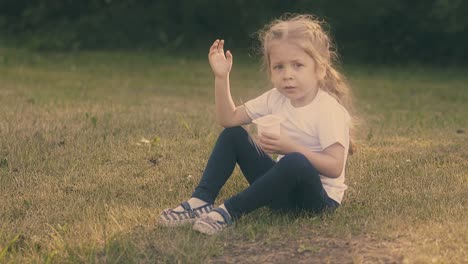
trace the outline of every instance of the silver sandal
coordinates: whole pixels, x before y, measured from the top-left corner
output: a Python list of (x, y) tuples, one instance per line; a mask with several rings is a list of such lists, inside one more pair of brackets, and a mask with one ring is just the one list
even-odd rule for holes
[(193, 226), (193, 229), (202, 233), (209, 235), (213, 235), (218, 233), (222, 231), (232, 224), (233, 223), (232, 219), (226, 211), (222, 208), (219, 207), (212, 210), (215, 211), (219, 213), (224, 219), (224, 221), (219, 221), (215, 220), (208, 216), (206, 216), (196, 221)]
[(192, 224), (203, 216), (208, 214), (213, 208), (213, 204), (206, 204), (202, 206), (196, 208), (192, 208), (186, 200), (180, 204), (183, 207), (184, 211), (175, 211), (172, 209), (165, 209), (160, 215), (157, 221), (160, 225), (171, 227), (179, 226), (187, 224)]

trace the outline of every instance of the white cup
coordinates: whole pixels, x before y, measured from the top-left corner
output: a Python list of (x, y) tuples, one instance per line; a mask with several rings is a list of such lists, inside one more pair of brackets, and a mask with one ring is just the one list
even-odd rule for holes
[(274, 134), (279, 136), (280, 134), (280, 127), (282, 119), (282, 118), (276, 115), (270, 114), (272, 115), (267, 115), (257, 119), (253, 120), (253, 123), (257, 125), (257, 135), (261, 137), (261, 133), (265, 132)]

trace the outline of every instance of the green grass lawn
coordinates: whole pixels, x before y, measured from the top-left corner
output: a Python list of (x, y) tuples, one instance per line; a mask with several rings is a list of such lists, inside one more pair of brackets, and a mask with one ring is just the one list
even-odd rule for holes
[[(423, 263), (468, 263), (468, 78), (466, 69), (415, 67), (380, 67), (345, 65), (344, 69), (354, 89), (357, 110), (361, 122), (356, 138), (358, 152), (349, 158), (347, 169), (347, 190), (342, 206), (333, 214), (319, 216), (309, 215), (295, 216), (274, 214), (265, 209), (260, 209), (237, 222), (235, 226), (219, 236), (207, 237), (187, 228), (167, 229), (155, 225), (155, 219), (162, 210), (188, 198), (199, 180), (216, 138), (222, 129), (214, 120), (214, 96), (213, 79), (205, 54), (193, 58), (175, 57), (153, 53), (115, 53), (93, 52), (40, 54), (14, 49), (0, 49), (0, 262), (35, 263), (146, 263), (162, 262), (181, 263), (217, 262), (310, 262), (353, 263), (372, 262)], [(235, 59), (231, 82), (234, 102), (247, 101), (270, 88), (255, 59)], [(248, 185), (238, 169), (221, 193), (218, 202), (242, 190)], [(150, 145), (140, 141), (148, 138)]]

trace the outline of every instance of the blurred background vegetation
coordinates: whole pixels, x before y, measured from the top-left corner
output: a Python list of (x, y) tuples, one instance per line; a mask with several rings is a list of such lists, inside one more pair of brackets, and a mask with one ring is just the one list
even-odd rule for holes
[(18, 46), (36, 50), (62, 51), (116, 49), (141, 50), (160, 50), (192, 53), (198, 51), (205, 53), (214, 38), (225, 38), (229, 49), (245, 50), (253, 54), (258, 44), (255, 39), (255, 32), (271, 19), (276, 18), (286, 12), (315, 14), (329, 23), (329, 30), (336, 41), (338, 50), (344, 60), (377, 64), (384, 63), (417, 63), (443, 65), (450, 64), (468, 64), (468, 15), (468, 0), (384, 0), (380, 1), (368, 0), (350, 0), (346, 1), (330, 0), (230, 0), (223, 1), (208, 0), (7, 0), (0, 0), (0, 46)]

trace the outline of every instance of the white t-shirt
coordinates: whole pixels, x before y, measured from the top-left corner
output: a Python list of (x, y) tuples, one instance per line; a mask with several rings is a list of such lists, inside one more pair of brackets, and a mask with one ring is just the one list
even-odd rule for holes
[[(281, 125), (282, 133), (286, 132), (290, 138), (313, 151), (322, 151), (333, 144), (338, 143), (345, 147), (345, 151), (344, 166), (346, 163), (349, 145), (349, 133), (350, 117), (346, 109), (337, 102), (338, 101), (326, 92), (320, 89), (312, 102), (305, 106), (297, 108), (293, 106), (288, 98), (284, 96), (274, 88), (256, 98), (245, 103), (246, 110), (251, 119), (256, 119), (269, 114), (274, 114), (283, 118)], [(329, 197), (340, 203), (347, 187), (344, 183), (345, 177), (345, 168), (338, 178), (332, 178), (320, 175), (321, 182)], [(283, 157), (279, 155), (278, 160)]]

